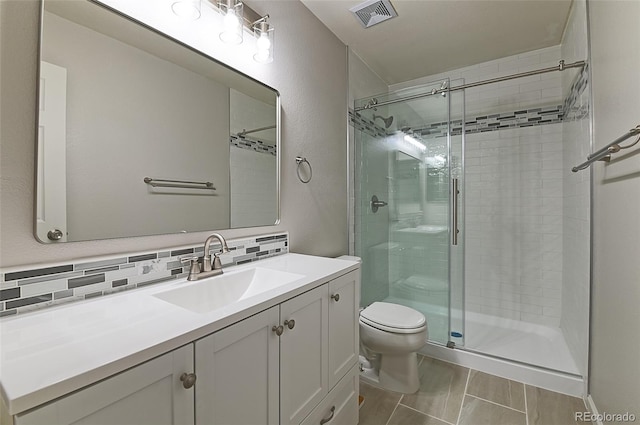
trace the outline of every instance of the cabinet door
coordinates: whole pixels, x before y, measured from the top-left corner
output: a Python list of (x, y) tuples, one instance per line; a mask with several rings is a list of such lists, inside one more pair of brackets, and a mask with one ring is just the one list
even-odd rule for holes
[(358, 323), (360, 271), (354, 271), (329, 282), (329, 312), (328, 316), (329, 322), (329, 388), (333, 388), (344, 375), (357, 363), (359, 352), (359, 327)]
[[(281, 424), (299, 424), (323, 398), (328, 392), (328, 323), (327, 319), (328, 307), (328, 285), (324, 285), (298, 296), (281, 304), (280, 318), (285, 330), (280, 338), (281, 360), (281, 391), (280, 395), (281, 419)], [(291, 320), (295, 323), (290, 330)], [(286, 320), (290, 325), (284, 325)]]
[(279, 421), (279, 340), (272, 327), (279, 324), (279, 308), (276, 306), (228, 327), (196, 342), (196, 365), (197, 383), (196, 406), (196, 420), (197, 424), (277, 425)]
[(16, 417), (16, 425), (65, 425), (69, 424), (80, 425), (84, 424), (99, 425), (194, 425), (194, 387), (185, 389), (180, 379), (182, 373), (193, 373), (193, 345), (190, 344), (172, 352), (147, 362), (32, 411)]

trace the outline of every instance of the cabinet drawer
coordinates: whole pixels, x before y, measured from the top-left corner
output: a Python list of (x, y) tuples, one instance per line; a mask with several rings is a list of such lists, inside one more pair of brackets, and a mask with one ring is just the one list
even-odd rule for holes
[(320, 403), (304, 420), (300, 425), (356, 425), (359, 419), (358, 414), (359, 375), (358, 370), (358, 365), (354, 365), (351, 369), (339, 382)]

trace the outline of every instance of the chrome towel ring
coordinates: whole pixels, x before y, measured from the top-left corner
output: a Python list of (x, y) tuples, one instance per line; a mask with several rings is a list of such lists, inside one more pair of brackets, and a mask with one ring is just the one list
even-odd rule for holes
[[(312, 169), (311, 165), (308, 160), (304, 157), (297, 156), (295, 159), (297, 166), (296, 172), (298, 177), (301, 182), (306, 184), (310, 182), (312, 178)], [(300, 171), (302, 163), (306, 163), (308, 167), (309, 171), (309, 175), (308, 179), (305, 180), (301, 175)]]

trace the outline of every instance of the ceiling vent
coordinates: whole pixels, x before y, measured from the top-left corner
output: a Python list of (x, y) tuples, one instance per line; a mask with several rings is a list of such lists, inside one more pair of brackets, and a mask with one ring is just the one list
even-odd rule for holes
[(397, 16), (397, 13), (391, 4), (389, 0), (369, 0), (349, 9), (355, 16), (365, 29), (372, 26)]

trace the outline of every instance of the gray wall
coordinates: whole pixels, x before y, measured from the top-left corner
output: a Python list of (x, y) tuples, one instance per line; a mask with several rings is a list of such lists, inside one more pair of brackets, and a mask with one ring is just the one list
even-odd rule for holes
[[(114, 237), (229, 227), (229, 87), (131, 46), (50, 13), (46, 13), (43, 41), (43, 60), (67, 68), (67, 220), (69, 241), (87, 240)], [(200, 181), (213, 181), (216, 187), (215, 196), (198, 191), (151, 190), (142, 180), (144, 176)]]
[[(617, 154), (613, 158), (626, 158), (606, 166), (599, 162), (593, 165), (593, 237), (594, 245), (593, 258), (591, 336), (590, 391), (599, 412), (618, 413), (631, 412), (640, 417), (640, 287), (640, 151), (637, 146)], [(640, 1), (617, 2), (589, 1), (592, 71), (594, 149), (598, 149), (640, 123), (640, 80), (637, 75), (640, 68), (640, 26), (636, 25), (640, 12)]]
[[(345, 46), (298, 1), (261, 1), (251, 5), (258, 13), (271, 15), (270, 21), (276, 29), (275, 60), (271, 65), (261, 65), (233, 56), (233, 51), (219, 57), (232, 66), (280, 91), (282, 106), (282, 176), (281, 224), (277, 226), (230, 230), (222, 233), (229, 238), (281, 230), (290, 231), (292, 252), (331, 256), (347, 253), (346, 137), (347, 133), (347, 67)], [(38, 17), (38, 2), (30, 0), (0, 2), (1, 76), (0, 174), (0, 263), (2, 267), (69, 260), (90, 256), (137, 251), (202, 242), (208, 232), (75, 243), (51, 246), (38, 243), (33, 236), (33, 205)], [(305, 185), (297, 181), (294, 157), (298, 155), (306, 156), (313, 166), (313, 180)]]

